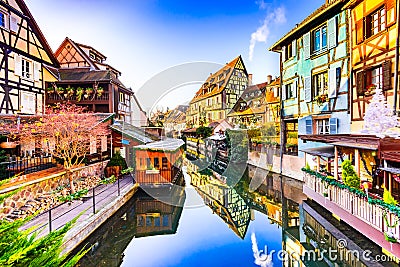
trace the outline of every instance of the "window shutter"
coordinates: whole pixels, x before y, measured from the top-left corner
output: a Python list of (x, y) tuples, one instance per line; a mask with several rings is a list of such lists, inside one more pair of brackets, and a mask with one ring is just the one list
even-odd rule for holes
[(10, 17), (10, 30), (14, 32), (17, 32), (18, 30), (18, 26), (17, 17), (16, 17), (12, 15)]
[(281, 98), (282, 100), (286, 100), (286, 96), (287, 94), (286, 89), (286, 85), (282, 85), (282, 91)]
[(336, 118), (331, 118), (329, 119), (330, 129), (330, 134), (337, 134), (338, 132), (338, 119)]
[(34, 81), (38, 81), (40, 80), (40, 76), (41, 64), (37, 62), (34, 62), (33, 65), (34, 69), (33, 70), (34, 74), (33, 75)]
[(309, 32), (305, 34), (304, 33), (303, 39), (304, 53), (304, 57), (305, 59), (309, 59), (310, 57), (310, 52), (311, 54), (310, 48), (311, 50), (310, 45), (310, 32)]
[(306, 134), (308, 135), (313, 134), (312, 119), (307, 119), (305, 120), (306, 124)]
[(286, 48), (284, 45), (282, 48), (282, 62), (286, 61)]
[(337, 95), (336, 76), (336, 69), (334, 68), (330, 68), (328, 72), (328, 84), (329, 94), (329, 98), (335, 98)]
[(297, 56), (297, 41), (296, 39), (292, 41), (292, 56), (295, 57)]
[(328, 26), (327, 24), (328, 30), (328, 50), (337, 46), (337, 18), (336, 16), (328, 20)]
[(364, 31), (363, 27), (364, 25), (364, 21), (365, 20), (361, 19), (360, 20), (356, 22), (356, 40), (357, 44), (361, 44), (359, 43), (363, 42), (364, 38)]
[(305, 100), (306, 102), (310, 102), (312, 101), (311, 86), (311, 76), (309, 76), (304, 78), (304, 84), (305, 96)]
[(391, 78), (392, 74), (391, 69), (391, 60), (387, 60), (382, 63), (383, 77), (383, 90), (387, 90), (391, 89)]
[(297, 93), (298, 89), (297, 91), (298, 85), (298, 79), (296, 78), (292, 84), (291, 86), (292, 86), (293, 97), (296, 98), (297, 98)]
[(356, 85), (357, 95), (359, 96), (364, 95), (364, 92), (366, 80), (365, 78), (366, 76), (364, 71), (361, 71), (356, 74)]
[(22, 76), (22, 56), (21, 56), (17, 54), (15, 54), (14, 57), (14, 74), (18, 76)]
[(273, 89), (274, 95), (274, 97), (278, 97), (278, 92), (279, 88), (278, 87), (274, 87)]

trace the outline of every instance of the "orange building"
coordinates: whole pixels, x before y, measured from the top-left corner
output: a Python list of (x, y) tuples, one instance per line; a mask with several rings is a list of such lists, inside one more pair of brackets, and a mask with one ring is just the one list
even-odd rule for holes
[(181, 170), (183, 149), (182, 147), (184, 143), (182, 140), (178, 139), (168, 139), (143, 145), (135, 146), (135, 164), (136, 162), (135, 171), (135, 178), (138, 183), (147, 185), (152, 184), (167, 184), (178, 183), (181, 175)]

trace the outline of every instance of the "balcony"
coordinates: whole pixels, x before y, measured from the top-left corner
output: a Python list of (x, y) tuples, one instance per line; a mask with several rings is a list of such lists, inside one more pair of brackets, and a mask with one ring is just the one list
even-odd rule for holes
[(77, 100), (77, 96), (75, 95), (65, 97), (61, 95), (54, 93), (47, 93), (46, 95), (47, 101), (52, 103), (54, 102), (67, 101), (78, 102), (83, 104), (88, 103), (93, 103), (93, 101), (97, 102), (101, 102), (108, 103), (109, 99), (109, 92), (103, 92), (100, 96), (98, 95), (91, 96), (87, 98), (86, 98), (82, 96), (81, 100), (79, 101)]
[[(303, 169), (304, 173), (304, 181), (303, 192), (310, 198), (331, 212), (334, 217), (338, 217), (382, 247), (397, 257), (400, 257), (400, 244), (395, 242), (391, 243), (385, 237), (386, 233), (391, 232), (396, 240), (400, 242), (400, 226), (398, 225), (400, 212), (400, 206), (389, 206), (380, 199), (372, 198), (369, 194), (368, 201), (365, 193), (356, 189), (351, 189), (336, 180), (327, 178), (319, 173), (312, 171)], [(387, 222), (384, 221), (386, 216)], [(395, 227), (388, 227), (390, 225)]]

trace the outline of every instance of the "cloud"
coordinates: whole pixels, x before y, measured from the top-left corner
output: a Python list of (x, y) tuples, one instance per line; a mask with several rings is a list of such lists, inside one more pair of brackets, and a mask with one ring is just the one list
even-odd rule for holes
[(260, 10), (265, 10), (267, 7), (267, 5), (265, 1), (263, 0), (259, 0), (255, 2), (259, 7)]
[[(285, 9), (282, 7), (280, 7), (267, 14), (261, 26), (257, 28), (257, 30), (251, 34), (251, 36), (249, 48), (249, 60), (252, 61), (254, 53), (254, 49), (257, 42), (261, 42), (266, 43), (268, 36), (269, 38), (270, 32), (270, 26), (272, 25), (276, 25), (286, 23), (287, 19), (286, 20)], [(257, 2), (256, 2), (259, 6), (261, 10), (263, 6), (265, 10), (266, 8), (266, 3), (262, 0)]]

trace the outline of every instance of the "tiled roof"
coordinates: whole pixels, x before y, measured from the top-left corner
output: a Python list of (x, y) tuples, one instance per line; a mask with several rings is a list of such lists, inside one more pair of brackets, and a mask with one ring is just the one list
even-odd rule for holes
[(313, 12), (301, 22), (298, 24), (291, 30), (275, 43), (268, 49), (271, 51), (276, 51), (274, 52), (280, 51), (285, 42), (296, 33), (300, 34), (304, 34), (309, 28), (308, 26), (314, 21), (319, 18), (326, 20), (329, 18), (323, 15), (327, 14), (326, 13), (336, 7), (339, 7), (340, 4), (343, 4), (349, 0), (332, 0), (328, 2), (327, 2), (321, 6)]
[(108, 82), (112, 81), (117, 84), (118, 84), (125, 88), (122, 82), (112, 74), (111, 70), (91, 70), (88, 68), (62, 68), (58, 70), (59, 81), (62, 82), (96, 82), (94, 81), (101, 82)]
[[(228, 63), (226, 65), (216, 72), (208, 77), (206, 81), (196, 93), (194, 98), (192, 99), (190, 103), (193, 103), (198, 101), (199, 100), (218, 94), (224, 90), (233, 72), (237, 62), (240, 60), (243, 62), (240, 55), (239, 56), (235, 58), (235, 59)], [(211, 88), (211, 91), (206, 93), (203, 93), (203, 90), (207, 88), (207, 89)], [(217, 78), (222, 74), (223, 80)], [(219, 86), (216, 84), (221, 82), (222, 80), (222, 84)]]

